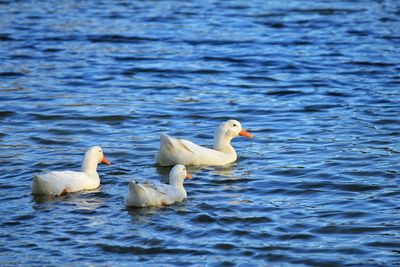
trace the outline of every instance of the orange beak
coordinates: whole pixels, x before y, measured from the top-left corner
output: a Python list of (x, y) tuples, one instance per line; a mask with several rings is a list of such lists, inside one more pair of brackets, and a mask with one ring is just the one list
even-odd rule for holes
[(239, 135), (244, 136), (248, 138), (252, 138), (253, 136), (253, 135), (243, 129), (242, 129), (240, 133), (239, 134)]
[(186, 178), (191, 179), (192, 179), (192, 175), (188, 173), (187, 172)]
[(108, 165), (112, 164), (111, 163), (111, 162), (107, 160), (105, 156), (104, 155), (101, 161), (101, 163)]

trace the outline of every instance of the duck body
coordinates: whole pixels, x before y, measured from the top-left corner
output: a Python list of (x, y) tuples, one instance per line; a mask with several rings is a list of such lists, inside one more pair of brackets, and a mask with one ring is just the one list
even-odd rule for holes
[(46, 195), (59, 196), (67, 193), (80, 191), (85, 190), (92, 190), (98, 188), (100, 185), (100, 179), (97, 173), (93, 174), (89, 174), (84, 172), (68, 171), (54, 171), (50, 172), (41, 174), (35, 174), (33, 179), (32, 190), (32, 194), (37, 195)]
[(161, 133), (160, 138), (160, 150), (156, 156), (156, 160), (159, 165), (164, 166), (171, 166), (177, 164), (188, 165), (186, 166), (195, 165), (206, 165), (210, 166), (215, 165), (224, 165), (233, 162), (237, 160), (237, 156), (236, 151), (232, 148), (225, 151), (221, 151), (201, 146), (187, 140), (179, 139), (170, 136), (164, 133)]
[(126, 202), (127, 206), (139, 207), (154, 206), (163, 206), (172, 204), (176, 202), (181, 202), (187, 197), (187, 193), (183, 185), (183, 180), (186, 178), (191, 178), (191, 174), (187, 174), (185, 167), (182, 165), (177, 165), (171, 170), (170, 177), (170, 184), (156, 184), (152, 182), (146, 182), (139, 184), (134, 181), (133, 180), (129, 182), (128, 190), (128, 194), (126, 197)]
[(180, 202), (184, 200), (187, 196), (186, 190), (179, 188), (166, 184), (157, 184), (146, 182), (138, 184), (133, 180), (129, 182), (129, 193), (126, 199), (127, 206), (141, 207), (150, 206), (163, 206), (172, 204), (176, 202)]
[(200, 165), (215, 166), (228, 164), (237, 160), (237, 155), (235, 150), (231, 144), (231, 140), (235, 137), (239, 135), (245, 136), (250, 138), (253, 136), (244, 130), (239, 122), (235, 120), (229, 120), (221, 124), (215, 133), (214, 138), (214, 145), (213, 149), (197, 145), (190, 141), (171, 137), (164, 133), (161, 133), (160, 138), (160, 148), (155, 158), (157, 163), (162, 166), (169, 166), (179, 164), (188, 165)]
[(98, 163), (103, 163), (109, 165), (110, 163), (103, 154), (101, 146), (94, 146), (89, 148), (85, 154), (81, 172), (73, 171), (55, 171), (34, 175), (32, 183), (32, 195), (42, 195), (59, 196), (67, 193), (85, 190), (92, 190), (98, 188), (100, 185), (100, 178), (97, 172), (97, 167)]

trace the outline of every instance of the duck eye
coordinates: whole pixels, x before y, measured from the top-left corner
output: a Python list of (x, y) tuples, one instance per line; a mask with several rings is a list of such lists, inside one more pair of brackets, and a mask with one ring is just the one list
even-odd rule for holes
[(238, 125), (234, 124), (233, 123), (233, 127), (236, 127)]

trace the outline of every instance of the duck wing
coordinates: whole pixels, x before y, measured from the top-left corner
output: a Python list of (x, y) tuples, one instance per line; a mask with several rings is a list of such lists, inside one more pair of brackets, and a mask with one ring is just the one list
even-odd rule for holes
[(158, 194), (163, 195), (167, 195), (167, 190), (166, 185), (159, 183), (154, 183), (156, 182), (145, 180), (142, 185), (144, 188), (156, 191)]
[(160, 147), (164, 148), (167, 152), (174, 153), (177, 151), (184, 151), (190, 153), (195, 154), (195, 151), (193, 149), (194, 146), (198, 146), (193, 143), (189, 141), (168, 136), (167, 134), (163, 133), (161, 133), (160, 138)]

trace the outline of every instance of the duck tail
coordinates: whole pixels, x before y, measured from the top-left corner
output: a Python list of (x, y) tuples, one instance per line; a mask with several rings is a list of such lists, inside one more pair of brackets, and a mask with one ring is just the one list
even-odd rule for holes
[(160, 134), (160, 150), (163, 147), (169, 150), (174, 147), (174, 145), (170, 136), (169, 136), (164, 132)]
[(145, 192), (145, 189), (139, 185), (133, 180), (132, 179), (129, 183), (129, 191), (135, 194), (136, 195), (140, 195)]
[(41, 194), (45, 194), (48, 189), (48, 183), (41, 177), (37, 174), (35, 174), (33, 178), (32, 185), (32, 194), (40, 195)]
[(129, 206), (133, 206), (140, 207), (144, 206), (145, 194), (145, 189), (144, 189), (134, 181), (132, 179), (129, 183), (129, 192), (126, 198), (126, 204)]
[(166, 166), (170, 165), (169, 155), (174, 153), (176, 151), (173, 138), (172, 138), (165, 133), (164, 132), (160, 134), (160, 147), (158, 152), (155, 157), (156, 162), (162, 166)]

